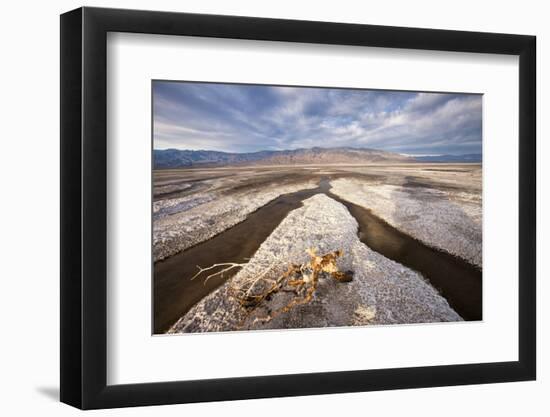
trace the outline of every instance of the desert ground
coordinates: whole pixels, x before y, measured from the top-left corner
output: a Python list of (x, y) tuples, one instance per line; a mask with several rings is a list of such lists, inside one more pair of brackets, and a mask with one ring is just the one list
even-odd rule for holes
[(441, 322), (482, 319), (482, 164), (408, 164), (260, 166), (154, 170), (153, 177), (154, 334), (171, 333)]

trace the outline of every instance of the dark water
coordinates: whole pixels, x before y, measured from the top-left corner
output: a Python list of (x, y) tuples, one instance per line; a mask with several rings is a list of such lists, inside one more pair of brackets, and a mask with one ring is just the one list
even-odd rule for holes
[(384, 256), (421, 273), (448, 301), (451, 306), (466, 320), (482, 320), (482, 275), (480, 269), (454, 256), (429, 247), (394, 228), (373, 214), (369, 210), (344, 200), (330, 192), (329, 178), (323, 178), (317, 189), (305, 190), (281, 196), (249, 215), (247, 219), (213, 238), (177, 254), (154, 265), (154, 333), (163, 333), (195, 304), (236, 273), (238, 268), (222, 277), (212, 278), (205, 284), (203, 279), (189, 280), (197, 271), (196, 264), (204, 267), (218, 263), (237, 262), (246, 262), (247, 258), (251, 258), (261, 244), (281, 222), (291, 210), (301, 207), (302, 201), (318, 193), (323, 193), (345, 205), (359, 225), (359, 236), (361, 241)]

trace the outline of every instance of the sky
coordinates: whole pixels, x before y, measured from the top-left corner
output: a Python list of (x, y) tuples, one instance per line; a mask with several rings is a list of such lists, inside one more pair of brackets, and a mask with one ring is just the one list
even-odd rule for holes
[(155, 149), (169, 149), (211, 150), (240, 153), (267, 150), (283, 150), (315, 147), (338, 147), (371, 148), (411, 155), (426, 155), (482, 153), (482, 96), (473, 94), (424, 93), (370, 90), (203, 83), (163, 81), (153, 81), (153, 137)]

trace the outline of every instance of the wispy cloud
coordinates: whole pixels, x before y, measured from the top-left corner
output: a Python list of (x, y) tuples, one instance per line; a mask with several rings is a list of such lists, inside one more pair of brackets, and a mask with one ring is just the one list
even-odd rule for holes
[(238, 152), (247, 152), (268, 149), (292, 149), (315, 146), (332, 147), (341, 146), (368, 147), (409, 154), (464, 153), (481, 153), (482, 100), (480, 95), (400, 92), (386, 91), (220, 84), (155, 81), (153, 87), (154, 101), (154, 148), (202, 149)]

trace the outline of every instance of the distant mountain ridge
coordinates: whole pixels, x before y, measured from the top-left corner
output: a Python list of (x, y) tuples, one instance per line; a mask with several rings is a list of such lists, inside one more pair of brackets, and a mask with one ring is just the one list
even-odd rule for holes
[(286, 165), (309, 164), (344, 163), (415, 162), (413, 158), (399, 154), (374, 149), (345, 147), (329, 148), (314, 147), (312, 148), (276, 151), (263, 151), (248, 153), (234, 153), (200, 150), (180, 150), (176, 149), (154, 150), (154, 165), (155, 169), (179, 168), (196, 166), (247, 165)]
[(462, 155), (436, 155), (418, 156), (414, 156), (415, 159), (420, 162), (434, 162), (445, 163), (443, 162), (452, 163), (482, 163), (482, 154), (464, 154)]
[(202, 166), (249, 165), (290, 165), (344, 163), (403, 163), (426, 162), (481, 162), (481, 154), (422, 156), (409, 156), (380, 150), (365, 148), (340, 147), (332, 148), (314, 147), (293, 150), (271, 151), (266, 150), (248, 153), (235, 153), (201, 150), (180, 150), (176, 149), (154, 150), (153, 153), (155, 169), (184, 168)]

